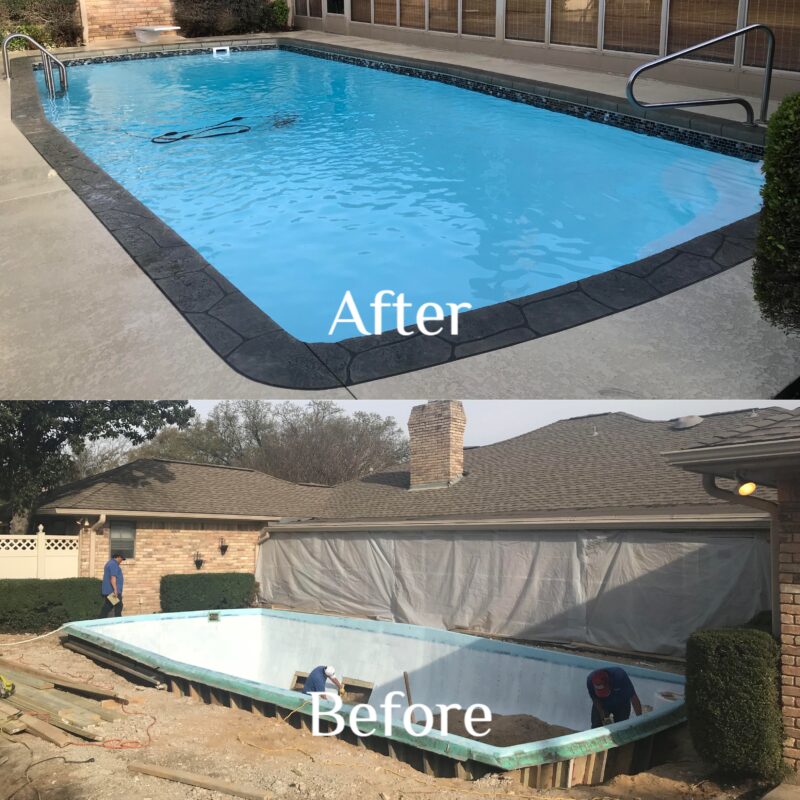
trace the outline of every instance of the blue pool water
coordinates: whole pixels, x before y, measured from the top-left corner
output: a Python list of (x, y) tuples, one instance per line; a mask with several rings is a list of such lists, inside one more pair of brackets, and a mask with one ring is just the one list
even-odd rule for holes
[[(44, 103), (49, 117), (82, 150), (196, 248), (238, 288), (292, 334), (307, 341), (335, 341), (359, 334), (353, 325), (340, 325), (331, 337), (328, 333), (345, 292), (349, 290), (370, 325), (369, 304), (381, 288), (405, 293), (408, 302), (471, 303), (475, 308), (558, 286), (627, 263), (753, 213), (759, 208), (760, 165), (437, 83), (283, 51), (255, 51), (215, 60), (211, 55), (109, 63), (71, 68), (69, 97)], [(236, 117), (252, 130), (244, 134), (153, 144), (152, 136), (212, 126)]]

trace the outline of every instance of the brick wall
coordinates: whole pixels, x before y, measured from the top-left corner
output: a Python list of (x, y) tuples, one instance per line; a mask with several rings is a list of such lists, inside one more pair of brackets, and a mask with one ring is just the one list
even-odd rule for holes
[(122, 38), (133, 36), (133, 28), (142, 25), (175, 25), (172, 0), (84, 0), (88, 24), (88, 32), (89, 40)]
[[(261, 526), (256, 523), (241, 524), (210, 521), (206, 523), (180, 520), (147, 520), (136, 523), (135, 557), (122, 563), (125, 582), (123, 596), (125, 614), (152, 613), (160, 611), (159, 590), (161, 577), (166, 574), (195, 573), (194, 553), (201, 552), (204, 562), (201, 572), (243, 572), (254, 573), (257, 541)], [(104, 566), (110, 556), (109, 531), (108, 527), (96, 533), (94, 577), (102, 578)], [(81, 543), (81, 575), (89, 575), (90, 537), (88, 531), (83, 531)], [(229, 546), (224, 556), (220, 554), (219, 543), (221, 536)]]
[(780, 563), (781, 657), (782, 702), (785, 733), (784, 756), (791, 769), (797, 771), (800, 767), (800, 474), (783, 479), (778, 486), (780, 508), (777, 526), (780, 537), (779, 559)]
[(463, 473), (463, 448), (466, 419), (462, 404), (458, 401), (432, 401), (427, 404), (413, 407), (409, 420), (411, 488), (419, 488), (444, 486), (460, 478)]

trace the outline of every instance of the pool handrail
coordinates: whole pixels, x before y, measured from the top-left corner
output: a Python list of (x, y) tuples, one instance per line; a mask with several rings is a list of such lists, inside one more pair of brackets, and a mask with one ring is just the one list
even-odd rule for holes
[[(775, 42), (774, 33), (770, 27), (762, 23), (754, 23), (662, 57), (639, 66), (630, 73), (626, 88), (627, 99), (634, 106), (641, 109), (690, 107), (712, 105), (738, 104), (743, 107), (747, 115), (746, 125), (766, 124), (768, 114), (768, 108), (774, 60)], [(754, 30), (764, 30), (767, 35), (767, 52), (759, 118), (755, 121), (753, 108), (747, 98), (736, 96), (678, 101), (670, 101), (646, 103), (637, 99), (634, 93), (634, 85), (637, 78), (643, 73), (663, 64), (668, 63), (715, 44), (746, 35)]]
[(66, 65), (46, 48), (30, 36), (23, 33), (11, 33), (2, 42), (2, 51), (5, 74), (5, 80), (11, 80), (9, 45), (14, 39), (23, 39), (40, 51), (45, 82), (50, 98), (56, 98), (55, 84), (52, 73), (52, 64), (56, 65), (59, 71), (61, 90), (65, 93), (68, 89), (68, 79)]

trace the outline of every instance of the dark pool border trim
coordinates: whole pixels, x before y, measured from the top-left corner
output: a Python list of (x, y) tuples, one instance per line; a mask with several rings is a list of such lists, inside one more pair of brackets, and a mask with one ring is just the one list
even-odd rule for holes
[[(402, 336), (395, 331), (333, 343), (305, 343), (290, 335), (215, 269), (199, 253), (82, 152), (46, 119), (33, 73), (34, 58), (14, 59), (11, 99), (13, 122), (207, 343), (232, 368), (249, 379), (280, 388), (310, 391), (339, 388), (439, 365), (547, 336), (654, 300), (740, 264), (753, 256), (758, 214), (652, 256), (554, 289), (461, 314), (459, 336)], [(719, 120), (670, 112), (669, 123), (603, 108), (601, 101), (621, 107), (620, 99), (541, 84), (482, 71), (394, 56), (385, 56), (293, 39), (250, 45), (231, 44), (231, 50), (282, 49), (443, 82), (548, 109), (753, 160), (763, 154), (763, 131)], [(66, 59), (68, 65), (211, 53), (211, 46), (181, 50), (166, 50)], [(697, 125), (717, 126), (720, 133), (697, 130)], [(676, 127), (683, 115), (691, 117), (690, 127)]]

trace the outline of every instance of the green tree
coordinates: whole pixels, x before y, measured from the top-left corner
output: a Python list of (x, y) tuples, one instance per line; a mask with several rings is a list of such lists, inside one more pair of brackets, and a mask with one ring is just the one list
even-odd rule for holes
[(12, 521), (12, 531), (23, 531), (27, 528), (31, 513), (40, 495), (74, 476), (75, 457), (83, 453), (88, 443), (104, 439), (126, 439), (136, 446), (151, 439), (166, 425), (185, 426), (196, 412), (184, 401), (19, 401), (15, 402), (0, 402), (0, 497), (7, 499)]
[(359, 411), (349, 416), (341, 406), (329, 401), (315, 401), (305, 404), (291, 402), (275, 403), (260, 401), (225, 401), (216, 405), (206, 420), (194, 422), (184, 430), (165, 428), (149, 443), (130, 452), (129, 458), (157, 457), (252, 468), (289, 481), (330, 485), (365, 475), (407, 459), (408, 440), (393, 418)]

